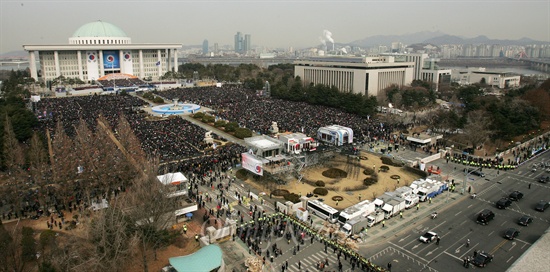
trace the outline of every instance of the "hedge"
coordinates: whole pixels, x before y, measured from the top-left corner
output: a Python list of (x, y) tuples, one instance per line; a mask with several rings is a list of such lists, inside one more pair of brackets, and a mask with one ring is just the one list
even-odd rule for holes
[(381, 159), (382, 163), (388, 165), (396, 167), (402, 167), (404, 164), (402, 162), (394, 161), (392, 158), (383, 156)]
[(294, 193), (292, 193), (284, 195), (284, 199), (288, 201), (290, 201), (294, 203), (296, 203), (300, 202), (300, 197), (299, 195)]
[(323, 180), (319, 180), (315, 182), (315, 186), (320, 187), (325, 187), (325, 182), (321, 181)]
[(414, 168), (409, 166), (405, 166), (404, 169), (404, 170), (420, 176), (422, 178), (426, 178), (428, 177), (428, 173), (417, 168)]

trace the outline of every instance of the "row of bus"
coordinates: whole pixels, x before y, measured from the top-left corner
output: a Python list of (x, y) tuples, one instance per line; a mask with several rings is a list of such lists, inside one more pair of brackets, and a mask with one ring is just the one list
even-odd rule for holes
[(366, 228), (371, 227), (384, 220), (400, 214), (404, 210), (415, 206), (420, 202), (426, 201), (437, 196), (448, 189), (448, 183), (431, 179), (420, 179), (415, 181), (409, 186), (403, 186), (391, 192), (386, 192), (373, 201), (365, 200), (347, 208), (340, 212), (334, 208), (318, 200), (308, 200), (307, 204), (307, 208), (309, 212), (332, 223), (338, 222), (341, 226), (341, 231), (350, 234), (357, 233)]

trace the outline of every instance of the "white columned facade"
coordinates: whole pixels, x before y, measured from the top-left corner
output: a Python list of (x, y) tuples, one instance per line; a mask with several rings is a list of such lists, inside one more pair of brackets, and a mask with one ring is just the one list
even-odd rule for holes
[(145, 76), (144, 69), (143, 52), (140, 48), (139, 53), (139, 76), (142, 80)]
[(174, 71), (177, 72), (178, 72), (178, 62), (177, 49), (172, 49), (173, 51), (173, 55), (174, 67)]
[(157, 51), (157, 62), (161, 64), (157, 66), (158, 74), (159, 79), (162, 75), (162, 64), (161, 51), (159, 48)]
[(82, 55), (81, 50), (78, 50), (77, 53), (77, 61), (78, 67), (79, 79), (83, 81), (84, 81), (82, 65)]
[(123, 51), (121, 50), (119, 50), (119, 73), (125, 73), (124, 66), (123, 64), (124, 60)]
[(100, 77), (104, 76), (105, 75), (103, 59), (103, 50), (99, 50), (99, 59)]
[(171, 70), (171, 66), (172, 64), (170, 60), (171, 60), (171, 50), (169, 49), (165, 49), (166, 59), (167, 68), (167, 72), (170, 72)]
[(56, 49), (54, 52), (54, 62), (56, 74), (56, 78), (60, 76), (61, 75), (60, 71), (59, 58), (58, 52)]
[(37, 69), (36, 64), (36, 60), (35, 51), (29, 51), (29, 64), (30, 74), (32, 78), (36, 81), (38, 80)]

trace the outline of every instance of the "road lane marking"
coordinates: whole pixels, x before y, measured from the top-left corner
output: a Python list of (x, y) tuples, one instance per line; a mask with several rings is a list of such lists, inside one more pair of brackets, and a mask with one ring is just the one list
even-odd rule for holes
[(517, 238), (515, 238), (515, 241), (518, 241), (523, 243), (527, 245), (533, 245), (530, 243)]
[(398, 245), (392, 242), (387, 242), (390, 244), (403, 251), (408, 253), (417, 258), (420, 259), (426, 263), (427, 263), (429, 262), (425, 259), (406, 249), (405, 249)]
[(459, 258), (454, 255), (450, 254), (452, 253), (444, 252), (444, 254), (448, 254), (447, 255), (460, 261), (464, 261), (463, 260)]
[(512, 242), (512, 246), (507, 250), (510, 251), (518, 244), (516, 242)]
[(500, 225), (502, 226), (508, 222), (506, 221), (505, 221)]
[(461, 213), (463, 212), (461, 211), (460, 211), (454, 215), (457, 216)]
[(511, 256), (506, 262), (507, 263), (509, 263), (514, 257), (515, 256)]
[(501, 242), (490, 251), (490, 254), (493, 255), (494, 255), (495, 252), (505, 244), (509, 241), (508, 240), (504, 240)]
[(401, 242), (406, 239), (410, 236), (412, 235), (410, 233), (409, 235), (399, 240), (398, 242)]

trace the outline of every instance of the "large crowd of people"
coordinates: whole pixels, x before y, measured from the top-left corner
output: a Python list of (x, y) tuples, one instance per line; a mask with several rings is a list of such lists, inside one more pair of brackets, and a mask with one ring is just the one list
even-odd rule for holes
[(245, 127), (262, 134), (268, 134), (272, 122), (277, 122), (279, 131), (302, 132), (307, 135), (315, 137), (319, 128), (325, 126), (336, 124), (352, 128), (356, 141), (368, 141), (372, 139), (383, 140), (389, 140), (396, 127), (386, 124), (382, 124), (374, 118), (365, 118), (336, 109), (325, 106), (313, 105), (303, 102), (295, 102), (278, 99), (274, 99), (256, 95), (254, 90), (248, 90), (239, 85), (225, 85), (221, 87), (179, 88), (155, 93), (169, 100), (176, 98), (182, 101), (187, 101), (213, 109), (216, 116), (224, 120), (237, 122), (241, 127)]

